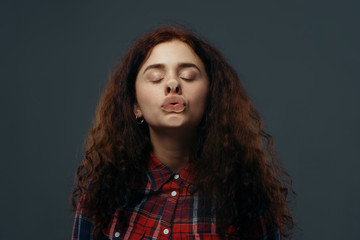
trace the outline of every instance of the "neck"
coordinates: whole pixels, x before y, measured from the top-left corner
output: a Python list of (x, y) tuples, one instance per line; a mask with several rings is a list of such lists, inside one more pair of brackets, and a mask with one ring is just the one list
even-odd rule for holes
[(192, 143), (194, 139), (194, 135), (185, 135), (179, 131), (175, 130), (171, 131), (167, 131), (155, 130), (150, 128), (150, 137), (153, 148), (154, 155), (164, 164), (170, 168), (175, 172), (179, 171), (186, 166), (189, 160), (189, 155), (191, 143)]

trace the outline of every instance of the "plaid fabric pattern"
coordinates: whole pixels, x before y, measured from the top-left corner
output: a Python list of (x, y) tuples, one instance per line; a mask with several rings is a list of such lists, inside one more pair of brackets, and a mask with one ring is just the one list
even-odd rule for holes
[[(219, 235), (216, 231), (216, 217), (213, 213), (215, 206), (214, 200), (210, 197), (199, 196), (198, 193), (191, 192), (191, 186), (192, 180), (189, 174), (189, 166), (183, 169), (179, 173), (175, 173), (151, 154), (148, 171), (148, 182), (146, 187), (135, 192), (130, 200), (125, 214), (125, 218), (130, 220), (120, 224), (118, 220), (118, 214), (116, 211), (107, 228), (103, 230), (104, 239), (118, 240), (119, 239), (144, 239), (153, 240), (158, 239), (163, 240), (174, 239), (172, 240), (183, 239), (194, 240), (207, 239), (211, 240), (226, 239), (241, 239), (235, 235), (234, 229), (230, 227), (225, 235)], [(72, 240), (92, 240), (93, 218), (87, 215), (79, 205), (78, 207), (74, 223)], [(257, 232), (259, 239), (268, 240), (278, 240), (282, 239), (278, 231), (267, 232), (264, 224), (260, 225)]]

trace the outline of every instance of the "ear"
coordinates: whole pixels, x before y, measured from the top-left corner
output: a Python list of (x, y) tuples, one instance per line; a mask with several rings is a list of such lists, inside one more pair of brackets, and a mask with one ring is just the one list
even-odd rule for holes
[(139, 118), (141, 118), (143, 116), (142, 113), (141, 109), (140, 108), (136, 102), (134, 105), (133, 112), (134, 110), (134, 115), (138, 117)]

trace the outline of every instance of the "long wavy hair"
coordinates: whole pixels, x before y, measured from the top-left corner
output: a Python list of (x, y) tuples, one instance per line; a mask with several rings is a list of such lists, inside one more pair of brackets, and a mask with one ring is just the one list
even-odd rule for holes
[(206, 107), (203, 118), (198, 128), (199, 137), (196, 145), (191, 153), (190, 161), (193, 165), (192, 174), (196, 176), (194, 184), (199, 192), (205, 194), (211, 193), (217, 201), (216, 214), (219, 231), (230, 224), (236, 227), (240, 236), (249, 237), (257, 219), (261, 216), (265, 224), (272, 229), (279, 229), (282, 235), (290, 237), (294, 224), (294, 219), (288, 205), (288, 194), (293, 194), (290, 177), (280, 163), (273, 145), (273, 138), (263, 130), (262, 119), (243, 87), (237, 74), (216, 49), (187, 30), (173, 26), (158, 29), (140, 38), (127, 53), (114, 70), (100, 100), (96, 112), (96, 117), (88, 136), (85, 156), (76, 173), (75, 188), (72, 195), (72, 202), (74, 209), (78, 205), (85, 209), (89, 215), (94, 217), (94, 236), (99, 235), (116, 211), (120, 212), (125, 209), (133, 188), (145, 183), (146, 179), (138, 176), (146, 176), (147, 164), (152, 147), (147, 123), (140, 125), (136, 123), (133, 109), (136, 102), (135, 91), (135, 82), (138, 71), (153, 49), (157, 44), (173, 40), (179, 40), (189, 45), (204, 63), (210, 84)]

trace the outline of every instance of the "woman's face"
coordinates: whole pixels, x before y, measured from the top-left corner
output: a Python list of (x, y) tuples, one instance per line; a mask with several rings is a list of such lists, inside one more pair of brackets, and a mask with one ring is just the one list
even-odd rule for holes
[(203, 62), (187, 44), (178, 40), (168, 41), (155, 46), (147, 60), (143, 64), (138, 72), (135, 84), (137, 102), (134, 107), (134, 114), (139, 117), (143, 116), (148, 125), (151, 130), (161, 129), (162, 130), (177, 128), (181, 128), (185, 131), (194, 131), (198, 125), (202, 118), (206, 104), (206, 100), (209, 89), (209, 82)]

